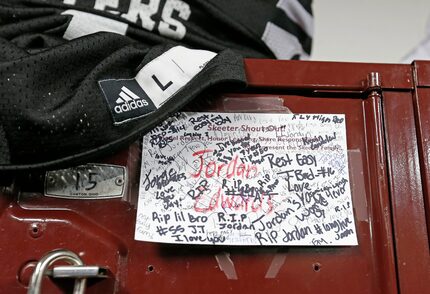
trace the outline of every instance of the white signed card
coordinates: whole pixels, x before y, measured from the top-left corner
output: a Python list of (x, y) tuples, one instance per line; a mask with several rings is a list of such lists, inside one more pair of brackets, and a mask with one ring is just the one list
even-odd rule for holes
[(357, 240), (350, 189), (346, 143), (345, 115), (317, 114), (193, 113), (177, 113), (143, 137), (142, 166), (135, 236), (136, 240), (167, 243), (222, 245), (321, 245), (325, 246), (344, 245), (357, 245)]

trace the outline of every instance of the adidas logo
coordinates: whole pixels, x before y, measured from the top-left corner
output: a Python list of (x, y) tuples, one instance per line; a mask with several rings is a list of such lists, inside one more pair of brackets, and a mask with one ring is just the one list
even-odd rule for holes
[(145, 99), (141, 98), (134, 93), (126, 87), (122, 85), (121, 91), (118, 98), (117, 97), (116, 104), (118, 104), (114, 107), (114, 111), (117, 113), (121, 113), (130, 111), (135, 109), (140, 108), (147, 106), (148, 106), (148, 102)]

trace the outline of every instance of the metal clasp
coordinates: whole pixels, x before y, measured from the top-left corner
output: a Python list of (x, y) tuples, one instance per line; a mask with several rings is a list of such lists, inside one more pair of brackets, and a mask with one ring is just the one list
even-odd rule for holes
[[(73, 294), (83, 294), (85, 290), (87, 277), (88, 278), (94, 277), (103, 278), (107, 277), (107, 269), (97, 266), (86, 266), (78, 255), (71, 251), (64, 249), (59, 249), (50, 252), (40, 259), (36, 266), (29, 283), (28, 294), (41, 294), (42, 279), (46, 275), (52, 276), (54, 278), (74, 278), (75, 280)], [(69, 266), (59, 266), (49, 269), (49, 267), (57, 261), (65, 261), (72, 265)]]

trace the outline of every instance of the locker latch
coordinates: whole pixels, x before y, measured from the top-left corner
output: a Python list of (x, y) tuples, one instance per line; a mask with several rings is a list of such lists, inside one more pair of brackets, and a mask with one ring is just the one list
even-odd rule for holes
[[(75, 281), (73, 293), (76, 294), (84, 293), (86, 285), (87, 278), (107, 278), (107, 271), (105, 268), (97, 266), (91, 266), (85, 265), (79, 256), (73, 252), (65, 249), (59, 249), (50, 252), (39, 260), (31, 277), (27, 294), (40, 294), (41, 292), (42, 280), (44, 276), (50, 276), (54, 278), (73, 278)], [(64, 261), (70, 264), (69, 266), (57, 266), (50, 268), (56, 261)]]

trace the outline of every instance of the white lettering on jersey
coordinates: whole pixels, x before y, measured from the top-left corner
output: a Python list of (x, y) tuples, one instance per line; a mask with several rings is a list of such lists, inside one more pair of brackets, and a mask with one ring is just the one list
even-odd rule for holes
[(132, 22), (137, 23), (138, 17), (140, 18), (142, 27), (150, 31), (154, 30), (155, 22), (150, 17), (158, 12), (160, 0), (149, 0), (147, 4), (141, 2), (141, 0), (131, 0), (128, 13), (127, 14), (123, 14), (120, 16)]
[(95, 2), (94, 9), (101, 10), (105, 10), (107, 6), (108, 9), (116, 9), (118, 8), (119, 0), (96, 0)]
[[(181, 21), (176, 18), (172, 18), (176, 11), (179, 18), (187, 22), (191, 14), (191, 9), (188, 3), (181, 0), (166, 0), (164, 6), (160, 6), (160, 0), (130, 0), (129, 7), (127, 13), (121, 14), (121, 17), (131, 22), (136, 23), (140, 22), (143, 28), (150, 31), (157, 29), (162, 36), (165, 36), (170, 38), (179, 40), (185, 37), (186, 33), (186, 27)], [(94, 9), (105, 11), (115, 14), (121, 13), (118, 10), (119, 0), (95, 0)], [(81, 33), (80, 36), (83, 36), (83, 32), (86, 31), (93, 33), (99, 31), (111, 31), (109, 27), (117, 27), (116, 21), (106, 18), (102, 21), (98, 21), (98, 25), (94, 28), (80, 29)], [(63, 0), (63, 4), (76, 5), (76, 0)], [(151, 18), (161, 10), (161, 19), (159, 20)], [(106, 24), (110, 21), (114, 23), (111, 25), (107, 25), (106, 29), (99, 27), (102, 23)], [(88, 21), (84, 23), (90, 23)]]
[(190, 6), (186, 3), (182, 1), (178, 0), (167, 0), (163, 9), (162, 14), (162, 19), (159, 24), (158, 31), (159, 29), (160, 34), (174, 39), (181, 39), (185, 37), (186, 31), (186, 27), (181, 22), (177, 20), (172, 17), (174, 11), (178, 11), (178, 16), (184, 20), (188, 20), (190, 16), (191, 12)]
[(62, 13), (64, 15), (71, 15), (72, 17), (67, 28), (64, 33), (63, 38), (67, 40), (70, 40), (98, 32), (102, 32), (102, 31), (115, 33), (125, 35), (126, 31), (128, 27), (128, 24), (108, 18), (93, 14), (85, 12), (74, 10), (67, 10)]

